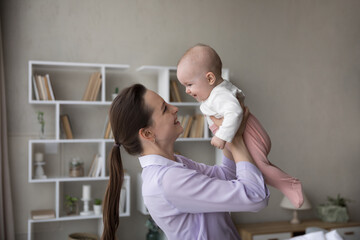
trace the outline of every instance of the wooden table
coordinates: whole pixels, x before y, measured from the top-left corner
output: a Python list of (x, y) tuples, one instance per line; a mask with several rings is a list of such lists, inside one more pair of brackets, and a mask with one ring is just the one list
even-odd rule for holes
[[(307, 220), (309, 221), (304, 221), (299, 224), (292, 224), (288, 221), (278, 222), (253, 223), (247, 224), (237, 224), (237, 228), (241, 236), (242, 240), (255, 240), (253, 239), (276, 240), (285, 239), (291, 237), (305, 234), (306, 228), (311, 227), (317, 227), (322, 228), (327, 230), (331, 230), (341, 228), (358, 227), (360, 226), (360, 222), (334, 223), (323, 222), (319, 220)], [(355, 234), (351, 232), (346, 233), (344, 234)]]

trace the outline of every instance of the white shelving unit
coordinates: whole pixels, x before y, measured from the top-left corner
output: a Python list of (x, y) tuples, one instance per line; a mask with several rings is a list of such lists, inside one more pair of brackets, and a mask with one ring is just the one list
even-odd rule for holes
[[(137, 71), (143, 73), (156, 75), (157, 79), (157, 93), (167, 102), (179, 108), (179, 112), (178, 115), (185, 114), (194, 114), (201, 113), (200, 108), (200, 103), (196, 102), (193, 98), (189, 96), (185, 93), (185, 89), (179, 84), (177, 80), (176, 73), (177, 68), (173, 66), (165, 66), (145, 65), (138, 68)], [(208, 125), (206, 119), (204, 119), (204, 138), (178, 138), (176, 142), (202, 142), (211, 140), (211, 133), (209, 132)], [(180, 93), (183, 102), (170, 102), (170, 80), (176, 80)], [(141, 187), (142, 183), (141, 174), (138, 174), (138, 187), (137, 207), (140, 212), (145, 215), (149, 214), (146, 208), (143, 203), (143, 199), (141, 193)], [(222, 151), (215, 149), (214, 152), (214, 160), (216, 164), (221, 164), (222, 156)], [(229, 80), (229, 69), (222, 69), (222, 76), (224, 80)]]
[[(102, 224), (102, 216), (98, 215), (82, 216), (78, 215), (74, 216), (65, 216), (63, 207), (66, 190), (66, 185), (71, 185), (80, 184), (84, 182), (91, 185), (99, 182), (105, 184), (109, 178), (106, 169), (106, 161), (109, 151), (113, 145), (113, 139), (103, 139), (103, 127), (105, 123), (107, 111), (112, 101), (111, 95), (112, 91), (115, 87), (121, 88), (122, 84), (119, 81), (124, 70), (128, 69), (130, 65), (83, 63), (43, 61), (29, 61), (28, 83), (29, 85), (29, 103), (35, 105), (53, 105), (55, 109), (55, 117), (54, 115), (55, 126), (54, 139), (33, 139), (29, 140), (28, 152), (28, 181), (31, 183), (54, 183), (55, 193), (55, 218), (40, 220), (28, 219), (28, 240), (32, 240), (33, 228), (33, 224), (37, 223), (97, 219), (99, 222), (99, 235)], [(76, 153), (83, 161), (85, 166), (84, 176), (86, 176), (90, 167), (94, 154), (100, 154), (102, 157), (102, 169), (99, 177), (69, 177), (68, 170), (69, 162), (72, 157), (66, 153), (69, 150)], [(56, 99), (51, 101), (45, 100), (36, 100), (34, 92), (32, 79), (34, 74), (49, 74), (53, 91)], [(81, 99), (88, 83), (90, 76), (94, 72), (101, 72), (101, 87), (99, 91), (99, 95), (96, 101), (82, 101)], [(75, 116), (70, 118), (73, 124), (81, 129), (79, 132), (74, 134), (74, 139), (63, 139), (60, 126), (60, 115), (68, 111), (73, 112)], [(47, 178), (43, 179), (36, 179), (34, 172), (34, 156), (35, 152), (42, 152), (46, 161), (46, 172)], [(125, 210), (120, 212), (120, 217), (130, 216), (130, 176), (126, 174), (124, 178), (124, 185), (126, 192), (126, 201)], [(89, 118), (87, 113), (94, 110), (93, 115), (97, 122), (92, 121), (93, 117)], [(81, 189), (77, 192), (81, 195)], [(49, 203), (49, 208), (53, 204)]]

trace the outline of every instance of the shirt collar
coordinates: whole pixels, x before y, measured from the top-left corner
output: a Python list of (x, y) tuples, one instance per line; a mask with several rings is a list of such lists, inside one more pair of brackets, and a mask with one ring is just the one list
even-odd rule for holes
[[(143, 156), (140, 156), (139, 159), (141, 167), (144, 168), (151, 165), (170, 166), (185, 166), (181, 163), (177, 162), (174, 161), (159, 155), (147, 155)], [(175, 157), (177, 161), (177, 157), (175, 155)]]

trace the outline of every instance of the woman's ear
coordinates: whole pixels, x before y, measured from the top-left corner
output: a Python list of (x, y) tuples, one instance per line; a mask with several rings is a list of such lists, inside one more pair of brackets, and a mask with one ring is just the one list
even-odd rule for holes
[(140, 138), (144, 139), (145, 140), (153, 141), (154, 137), (154, 135), (150, 129), (148, 128), (142, 128), (139, 130), (139, 134)]
[(206, 73), (206, 78), (208, 81), (210, 85), (211, 85), (215, 84), (216, 80), (216, 77), (213, 72), (210, 72)]

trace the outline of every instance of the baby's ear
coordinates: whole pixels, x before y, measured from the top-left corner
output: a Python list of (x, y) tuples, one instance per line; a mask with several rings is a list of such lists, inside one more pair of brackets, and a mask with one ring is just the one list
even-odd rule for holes
[(212, 85), (214, 85), (216, 81), (216, 77), (214, 73), (213, 72), (209, 72), (207, 73), (206, 74), (206, 79), (207, 79), (209, 84)]

